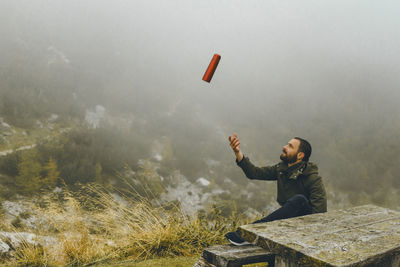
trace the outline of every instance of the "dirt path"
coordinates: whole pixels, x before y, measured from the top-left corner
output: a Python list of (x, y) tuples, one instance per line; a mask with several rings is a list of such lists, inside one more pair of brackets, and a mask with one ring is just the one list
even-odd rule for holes
[(32, 148), (36, 147), (36, 144), (31, 144), (33, 145), (28, 145), (20, 147), (14, 150), (10, 149), (8, 150), (0, 151), (0, 157), (3, 156), (5, 156), (9, 154), (14, 152), (28, 149), (32, 149)]

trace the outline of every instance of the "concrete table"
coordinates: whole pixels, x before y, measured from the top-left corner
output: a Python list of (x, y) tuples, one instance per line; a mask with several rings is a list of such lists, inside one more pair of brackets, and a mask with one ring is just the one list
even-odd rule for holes
[(239, 228), (244, 239), (275, 254), (275, 267), (317, 266), (381, 266), (400, 267), (400, 212), (395, 211), (371, 205), (366, 205), (343, 210), (331, 211), (321, 214), (316, 214), (266, 223), (244, 225)]

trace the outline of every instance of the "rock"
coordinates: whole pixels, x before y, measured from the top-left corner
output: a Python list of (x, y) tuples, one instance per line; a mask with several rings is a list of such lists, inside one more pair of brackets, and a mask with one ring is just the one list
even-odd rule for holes
[(52, 123), (56, 121), (59, 117), (57, 114), (51, 114), (51, 115), (48, 119), (47, 121), (50, 123)]
[(11, 128), (11, 126), (5, 122), (0, 122), (0, 130), (7, 130)]
[(0, 241), (0, 255), (4, 254), (8, 252), (9, 252), (10, 248), (6, 243), (1, 240)]
[(53, 193), (59, 193), (63, 192), (62, 188), (58, 187), (55, 187), (53, 191)]
[(210, 185), (210, 181), (204, 178), (205, 177), (201, 177), (197, 179), (196, 182), (201, 185), (205, 187), (208, 187), (206, 186)]
[(100, 125), (100, 121), (105, 118), (105, 113), (106, 109), (102, 106), (100, 105), (96, 105), (95, 110), (94, 112), (89, 110), (86, 111), (85, 117), (85, 121), (93, 128), (98, 128)]
[(20, 215), (22, 213), (28, 211), (29, 208), (25, 206), (23, 201), (14, 202), (6, 200), (7, 201), (3, 201), (2, 206), (3, 210), (6, 211), (7, 215), (12, 215), (10, 216), (16, 217)]
[(0, 156), (5, 156), (9, 154), (15, 152), (12, 150), (4, 150), (6, 151), (1, 151), (0, 154)]
[(36, 123), (39, 128), (43, 128), (44, 126), (42, 122), (38, 120), (37, 119)]
[(11, 126), (5, 122), (4, 121), (4, 120), (1, 116), (0, 119), (0, 130), (7, 130), (11, 128)]
[(14, 202), (12, 201), (3, 201), (2, 206), (3, 211), (4, 209), (4, 215), (5, 215), (3, 219), (6, 224), (11, 224), (16, 219), (20, 220), (21, 224), (32, 229), (36, 229), (39, 225), (43, 227), (49, 226), (47, 225), (49, 224), (45, 222), (43, 217), (39, 216), (35, 216), (35, 210), (32, 205), (33, 204), (28, 202), (23, 199)]
[(198, 262), (195, 263), (193, 267), (218, 267), (214, 265), (207, 262), (204, 258), (200, 257), (200, 260), (199, 258)]
[(36, 235), (31, 233), (23, 232), (0, 232), (0, 238), (3, 240), (7, 240), (9, 245), (10, 245), (14, 248), (18, 247), (24, 242), (29, 243), (27, 244), (37, 245), (38, 243), (36, 240)]
[(55, 246), (55, 244), (60, 241), (57, 238), (49, 236), (38, 236), (32, 233), (24, 232), (0, 232), (0, 256), (7, 257), (15, 257), (15, 252), (21, 245), (25, 246), (26, 244), (42, 247), (46, 247), (50, 248)]

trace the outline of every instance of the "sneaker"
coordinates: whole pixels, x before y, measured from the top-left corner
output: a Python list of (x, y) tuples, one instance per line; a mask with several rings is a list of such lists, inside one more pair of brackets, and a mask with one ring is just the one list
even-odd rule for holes
[(231, 243), (236, 246), (240, 246), (252, 244), (243, 240), (238, 232), (228, 232), (225, 236), (228, 240)]

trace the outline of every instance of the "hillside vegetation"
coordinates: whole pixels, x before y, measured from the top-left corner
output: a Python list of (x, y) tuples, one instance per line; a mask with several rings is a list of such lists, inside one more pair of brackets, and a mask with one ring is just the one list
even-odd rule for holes
[(66, 265), (81, 266), (96, 263), (127, 260), (142, 261), (146, 259), (163, 257), (190, 256), (199, 255), (204, 247), (219, 243), (224, 243), (223, 233), (233, 229), (245, 221), (234, 214), (229, 218), (225, 218), (216, 210), (211, 213), (191, 217), (184, 214), (179, 207), (172, 203), (168, 206), (155, 204), (137, 194), (133, 196), (120, 198), (101, 187), (95, 186), (88, 186), (75, 193), (67, 191), (45, 195), (30, 205), (30, 210), (24, 216), (25, 220), (31, 218), (30, 223), (13, 221), (9, 226), (3, 219), (1, 226), (3, 230), (34, 233), (36, 245), (26, 241), (21, 245), (6, 258), (2, 258), (3, 264), (7, 265), (42, 266), (61, 266)]
[[(28, 195), (39, 194), (39, 189), (53, 189), (64, 184), (73, 190), (76, 185), (96, 182), (103, 185), (118, 184), (117, 173), (124, 172), (126, 167), (136, 172), (140, 171), (143, 159), (153, 165), (156, 174), (151, 182), (160, 194), (160, 182), (166, 189), (174, 172), (178, 172), (192, 182), (202, 177), (212, 182), (211, 186), (222, 191), (214, 200), (219, 203), (233, 201), (239, 210), (243, 212), (250, 206), (261, 213), (275, 198), (275, 185), (271, 186), (267, 183), (249, 182), (235, 165), (233, 155), (228, 145), (227, 136), (237, 132), (242, 143), (242, 150), (256, 164), (262, 166), (276, 163), (282, 146), (293, 136), (300, 135), (309, 140), (313, 146), (311, 160), (317, 163), (324, 181), (332, 193), (331, 200), (333, 205), (352, 205), (372, 203), (397, 209), (400, 184), (399, 174), (400, 123), (397, 103), (384, 94), (378, 94), (376, 89), (381, 85), (366, 73), (362, 82), (346, 76), (348, 84), (354, 84), (349, 95), (339, 107), (324, 102), (327, 92), (314, 92), (314, 103), (326, 103), (318, 106), (318, 113), (308, 108), (308, 98), (296, 93), (292, 97), (288, 88), (282, 88), (277, 96), (287, 100), (291, 107), (303, 111), (297, 114), (272, 103), (266, 108), (260, 97), (251, 108), (231, 115), (228, 107), (222, 108), (210, 94), (198, 95), (204, 106), (198, 105), (190, 98), (184, 101), (157, 88), (149, 90), (138, 87), (129, 95), (125, 84), (118, 86), (118, 76), (107, 78), (111, 68), (117, 68), (121, 63), (111, 50), (93, 51), (99, 55), (110, 55), (110, 67), (103, 64), (89, 67), (82, 51), (70, 51), (68, 62), (60, 57), (62, 48), (46, 47), (42, 40), (34, 38), (28, 47), (21, 45), (4, 45), (11, 51), (4, 56), (4, 64), (0, 73), (0, 117), (10, 128), (0, 127), (0, 150), (9, 152), (0, 158), (0, 197), (9, 198), (17, 194)], [(344, 81), (332, 79), (329, 72), (324, 74), (338, 96), (350, 90)], [(390, 94), (397, 84), (390, 81), (384, 89)], [(37, 145), (31, 149), (16, 151), (20, 147)], [(166, 179), (162, 181), (155, 179), (157, 175)], [(95, 78), (89, 74), (92, 70), (96, 72)]]

